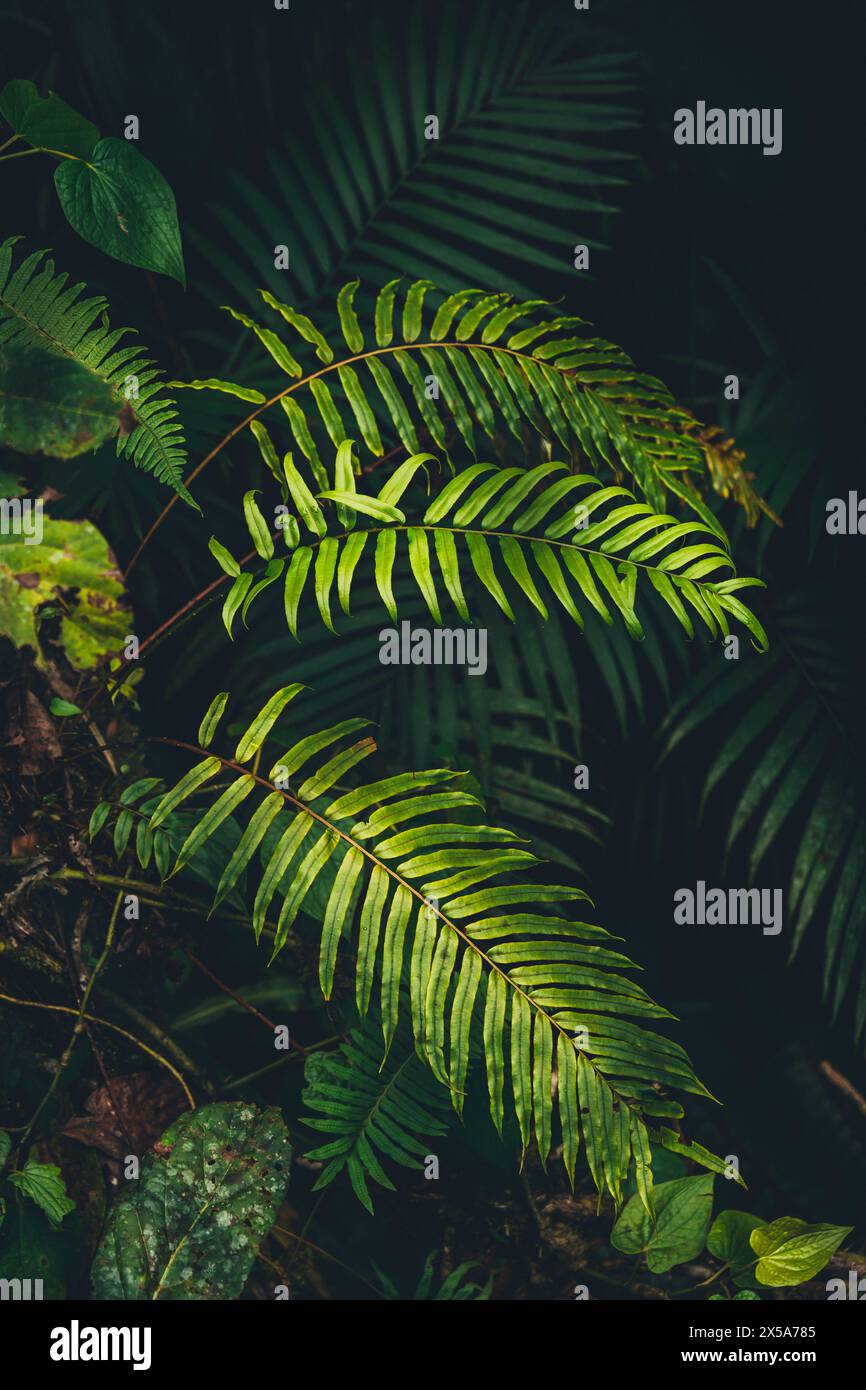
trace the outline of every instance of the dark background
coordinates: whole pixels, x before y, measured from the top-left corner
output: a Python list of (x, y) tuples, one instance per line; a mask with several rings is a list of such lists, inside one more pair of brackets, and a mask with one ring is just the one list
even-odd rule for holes
[[(616, 213), (596, 230), (609, 249), (593, 255), (591, 281), (539, 273), (536, 289), (589, 318), (705, 419), (736, 425), (721, 399), (721, 378), (736, 371), (745, 393), (763, 370), (793, 389), (749, 452), (758, 488), (772, 457), (789, 449), (804, 474), (777, 530), (765, 521), (737, 537), (739, 568), (768, 578), (771, 638), (776, 609), (794, 589), (820, 593), (849, 682), (861, 682), (863, 539), (825, 536), (823, 502), (860, 484), (862, 329), (863, 24), (858, 6), (747, 0), (594, 0), (586, 14), (559, 0), (534, 8), (557, 12), (565, 31), (584, 25), (591, 51), (630, 53), (639, 122), (617, 138), (638, 156)], [(275, 14), (269, 0), (123, 4), (99, 0), (0, 4), (0, 78), (27, 76), (55, 89), (108, 133), (120, 134), (126, 113), (140, 116), (142, 151), (158, 165), (176, 192), (190, 280), (189, 290), (107, 261), (75, 238), (62, 219), (44, 170), (35, 159), (4, 167), (3, 227), (55, 248), (57, 259), (109, 297), (114, 322), (133, 322), (170, 375), (216, 376), (225, 329), (214, 307), (212, 273), (188, 231), (221, 237), (212, 206), (232, 200), (226, 171), (239, 170), (257, 188), (269, 187), (268, 151), (287, 144), (304, 149), (304, 93), (340, 93), (348, 64), (365, 61), (371, 11), (383, 14), (399, 55), (414, 11), (433, 29), (455, 0), (350, 3), (292, 0), (292, 18)], [(732, 806), (717, 798), (699, 825), (696, 810), (703, 778), (727, 726), (705, 726), (680, 759), (659, 767), (657, 736), (668, 702), (656, 686), (640, 728), (604, 731), (610, 758), (599, 779), (616, 827), (606, 852), (592, 868), (592, 886), (602, 919), (647, 967), (643, 982), (683, 1019), (678, 1034), (725, 1111), (696, 1105), (698, 1137), (724, 1154), (736, 1151), (751, 1183), (747, 1205), (769, 1217), (790, 1211), (809, 1219), (866, 1225), (863, 1173), (866, 1116), (820, 1069), (824, 1059), (866, 1091), (866, 1070), (848, 1009), (833, 1026), (819, 990), (821, 934), (817, 927), (790, 968), (786, 941), (745, 928), (678, 928), (671, 925), (671, 891), (696, 881), (746, 883), (732, 865), (723, 879), (721, 844)], [(109, 453), (64, 480), (68, 512), (97, 516), (123, 564), (164, 499), (143, 479), (114, 464)], [(143, 632), (211, 578), (202, 529), (177, 509), (131, 586)], [(783, 107), (782, 155), (765, 159), (757, 149), (681, 148), (672, 139), (673, 110), (700, 100), (723, 106)], [(167, 653), (146, 687), (145, 724), (161, 728), (170, 702), (176, 716), (175, 656)], [(800, 831), (791, 826), (761, 876), (763, 886), (787, 882)], [(183, 696), (198, 711), (215, 688), (206, 668), (183, 685)], [(221, 471), (216, 468), (202, 494), (206, 507), (219, 516)], [(207, 422), (192, 412), (192, 459), (207, 438)], [(497, 6), (497, 23), (508, 26), (514, 8)]]

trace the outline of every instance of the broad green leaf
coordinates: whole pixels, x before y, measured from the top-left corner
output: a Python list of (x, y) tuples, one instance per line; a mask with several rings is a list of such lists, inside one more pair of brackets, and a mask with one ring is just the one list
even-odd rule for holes
[(93, 451), (118, 432), (127, 405), (121, 394), (99, 377), (76, 362), (57, 354), (13, 347), (0, 352), (0, 436), (7, 447), (25, 454), (43, 454), (57, 458), (74, 458), (88, 451)]
[(85, 162), (64, 159), (55, 171), (55, 184), (62, 207), (71, 225), (84, 240), (120, 261), (170, 276), (185, 286), (186, 281), (175, 200), (170, 187), (159, 171), (127, 140), (110, 137), (99, 140)]
[(731, 1276), (736, 1278), (745, 1274), (747, 1270), (754, 1271), (756, 1257), (750, 1242), (750, 1236), (755, 1229), (766, 1224), (764, 1219), (738, 1210), (728, 1210), (721, 1213), (715, 1218), (707, 1238), (707, 1250), (725, 1265), (730, 1266)]
[(30, 646), (36, 649), (38, 666), (45, 665), (38, 639), (38, 608), (56, 599), (56, 589), (73, 590), (60, 623), (60, 640), (70, 664), (80, 671), (95, 666), (106, 654), (119, 651), (132, 628), (132, 616), (125, 604), (121, 578), (105, 539), (90, 521), (60, 521), (44, 518), (42, 544), (31, 544), (14, 536), (0, 535), (0, 636), (8, 636), (16, 647)]
[(752, 1249), (758, 1258), (755, 1274), (759, 1284), (775, 1287), (785, 1287), (802, 1283), (816, 1276), (854, 1228), (824, 1224), (812, 1225), (800, 1219), (785, 1217), (753, 1230), (749, 1238)]
[(59, 1302), (67, 1297), (68, 1284), (76, 1268), (80, 1268), (84, 1253), (73, 1237), (70, 1221), (54, 1227), (47, 1216), (32, 1201), (13, 1189), (7, 1202), (5, 1218), (0, 1225), (0, 1279), (42, 1279), (42, 1298)]
[(88, 833), (91, 840), (93, 840), (106, 823), (111, 811), (111, 803), (106, 800), (97, 804), (90, 816)]
[(10, 80), (0, 94), (0, 113), (12, 128), (13, 132), (35, 147), (70, 155), (76, 159), (86, 160), (90, 157), (99, 138), (98, 128), (51, 91), (46, 97), (40, 96), (34, 83), (27, 80)]
[(140, 1177), (114, 1203), (92, 1266), (93, 1298), (105, 1300), (234, 1300), (241, 1294), (260, 1245), (273, 1222), (288, 1185), (291, 1150), (285, 1125), (276, 1109), (261, 1111), (247, 1102), (218, 1102), (183, 1115), (163, 1134), (158, 1146), (143, 1158)]
[(67, 1214), (75, 1209), (75, 1203), (70, 1199), (59, 1166), (41, 1163), (31, 1159), (25, 1163), (23, 1170), (14, 1171), (9, 1174), (9, 1181), (44, 1212), (53, 1225), (59, 1225)]
[(714, 1176), (707, 1174), (659, 1184), (654, 1188), (655, 1224), (637, 1194), (627, 1202), (613, 1229), (611, 1241), (615, 1248), (627, 1254), (645, 1253), (649, 1269), (654, 1273), (662, 1273), (697, 1256), (704, 1248), (711, 1221)]
[(49, 703), (49, 711), (54, 715), (58, 717), (71, 717), (82, 713), (81, 707), (69, 701), (54, 696)]

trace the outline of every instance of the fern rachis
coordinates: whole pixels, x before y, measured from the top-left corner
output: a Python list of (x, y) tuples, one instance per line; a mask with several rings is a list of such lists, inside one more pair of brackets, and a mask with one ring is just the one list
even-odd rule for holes
[[(301, 691), (296, 684), (276, 692), (240, 737), (232, 759), (207, 752), (226, 702), (218, 696), (203, 720), (200, 746), (164, 739), (201, 759), (158, 803), (148, 820), (156, 833), (188, 798), (219, 778), (231, 778), (202, 813), (175, 858), (173, 873), (195, 855), (222, 823), (252, 797), (258, 804), (223, 871), (213, 902), (217, 905), (260, 853), (263, 868), (251, 911), (257, 939), (274, 897), (282, 896), (271, 958), (283, 947), (319, 876), (328, 868), (330, 886), (321, 930), (319, 976), (324, 997), (332, 993), (341, 938), (356, 923), (356, 1003), (362, 1016), (367, 1012), (378, 977), (385, 1054), (405, 1010), (411, 1018), (416, 1049), (460, 1110), (469, 1070), (470, 1034), (481, 1031), (491, 1115), (500, 1134), (504, 1117), (506, 1075), (524, 1149), (534, 1135), (543, 1161), (552, 1147), (553, 1075), (558, 1074), (557, 1101), (565, 1166), (572, 1181), (581, 1139), (595, 1183), (619, 1201), (632, 1154), (638, 1158), (639, 1186), (651, 1206), (650, 1138), (676, 1146), (717, 1170), (720, 1160), (678, 1140), (673, 1131), (650, 1129), (657, 1116), (680, 1115), (680, 1107), (659, 1097), (658, 1084), (706, 1096), (681, 1047), (644, 1028), (641, 1021), (671, 1017), (623, 972), (635, 969), (601, 927), (550, 912), (551, 905), (588, 902), (585, 892), (569, 885), (533, 881), (540, 862), (511, 832), (464, 819), (480, 812), (478, 798), (459, 789), (459, 773), (439, 769), (392, 776), (332, 794), (376, 749), (371, 737), (346, 742), (360, 730), (341, 725), (298, 740), (278, 759), (268, 780), (249, 770), (284, 709)], [(408, 1006), (400, 983), (404, 958), (409, 966)]]
[(164, 384), (152, 361), (138, 347), (118, 346), (127, 329), (110, 330), (105, 317), (106, 300), (101, 296), (81, 300), (82, 284), (66, 287), (66, 273), (55, 275), (53, 260), (43, 261), (45, 251), (33, 252), (12, 271), (12, 251), (18, 238), (12, 236), (0, 245), (0, 346), (37, 348), (73, 361), (110, 388), (123, 410), (116, 452), (174, 489), (175, 495), (197, 508), (181, 478), (187, 455), (174, 401), (164, 394)]
[[(175, 387), (221, 391), (254, 403), (254, 409), (225, 436), (190, 474), (190, 483), (247, 425), (258, 434), (261, 415), (279, 402), (287, 418), (291, 435), (319, 487), (326, 485), (319, 447), (326, 438), (335, 448), (357, 433), (373, 460), (384, 456), (383, 429), (410, 454), (420, 452), (419, 427), (427, 432), (434, 447), (449, 452), (443, 409), (456, 430), (457, 446), (476, 457), (476, 423), (491, 441), (516, 443), (518, 466), (526, 467), (527, 431), (573, 452), (596, 472), (629, 473), (657, 511), (667, 490), (693, 510), (722, 539), (720, 525), (692, 480), (707, 475), (705, 450), (692, 415), (680, 408), (662, 382), (637, 370), (622, 349), (597, 337), (578, 336), (587, 323), (577, 316), (555, 316), (537, 300), (514, 301), (511, 296), (467, 288), (442, 297), (430, 280), (415, 281), (406, 289), (397, 321), (399, 279), (390, 281), (377, 293), (373, 329), (376, 346), (371, 348), (354, 305), (358, 280), (345, 284), (337, 296), (338, 317), (347, 354), (334, 346), (311, 318), (262, 289), (262, 299), (298, 335), (291, 347), (275, 330), (232, 308), (226, 311), (251, 330), (290, 384), (269, 397), (255, 388), (215, 378), (170, 383)], [(321, 365), (305, 372), (300, 360), (311, 347)], [(435, 296), (441, 301), (425, 324), (426, 303)], [(172, 498), (139, 549), (171, 510)], [(355, 369), (364, 366), (372, 379), (366, 386)]]
[[(353, 441), (345, 441), (337, 451), (333, 484), (313, 496), (289, 455), (284, 458), (281, 494), (296, 510), (281, 506), (281, 528), (291, 561), (275, 558), (275, 546), (253, 492), (246, 493), (243, 513), (257, 554), (269, 563), (255, 580), (214, 537), (210, 548), (233, 582), (222, 611), (230, 636), (237, 613), (245, 620), (255, 599), (284, 575), (284, 606), (289, 629), (297, 638), (299, 607), (309, 576), (323, 623), (333, 632), (332, 598), (348, 617), (355, 578), (372, 559), (376, 589), (392, 621), (399, 616), (393, 590), (395, 570), (405, 562), (435, 624), (442, 625), (445, 594), (463, 622), (471, 621), (460, 566), (513, 623), (516, 616), (493, 562), (495, 554), (504, 578), (547, 620), (551, 598), (582, 629), (582, 608), (597, 612), (608, 625), (613, 621), (608, 601), (634, 639), (645, 636), (635, 609), (639, 575), (671, 611), (690, 638), (695, 634), (689, 610), (693, 610), (712, 635), (728, 635), (730, 616), (747, 626), (759, 651), (768, 645), (761, 624), (736, 593), (761, 581), (735, 577), (733, 559), (710, 527), (655, 511), (621, 487), (604, 487), (591, 475), (569, 473), (565, 463), (551, 462), (523, 471), (478, 462), (456, 473), (415, 521), (409, 521), (404, 496), (435, 459), (426, 453), (412, 456), (373, 494), (358, 491), (352, 464)], [(258, 438), (265, 459), (277, 458), (270, 436), (263, 431)]]

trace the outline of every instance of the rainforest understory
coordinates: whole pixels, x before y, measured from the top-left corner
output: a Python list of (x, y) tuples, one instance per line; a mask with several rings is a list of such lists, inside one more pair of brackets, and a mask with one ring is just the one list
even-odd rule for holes
[[(807, 1301), (859, 1297), (866, 1280), (866, 951), (863, 672), (851, 648), (859, 617), (857, 535), (825, 524), (832, 499), (854, 497), (839, 409), (843, 351), (822, 356), (828, 288), (783, 236), (819, 157), (819, 106), (793, 114), (797, 67), (777, 69), (771, 20), (754, 21), (762, 108), (785, 110), (785, 150), (683, 148), (671, 131), (692, 54), (702, 52), (732, 108), (753, 104), (750, 73), (720, 19), (677, 2), (663, 23), (623, 0), (593, 7), (593, 22), (520, 5), (504, 26), (494, 5), (378, 5), (366, 19), (341, 4), (247, 15), (225, 0), (206, 11), (218, 40), (198, 64), (200, 14), (153, 4), (141, 33), (123, 9), (37, 3), (38, 31), (12, 2), (0, 96), (0, 1259), (0, 1280), (40, 1279), (50, 1299)], [(291, 44), (305, 53), (287, 124), (282, 100)]]

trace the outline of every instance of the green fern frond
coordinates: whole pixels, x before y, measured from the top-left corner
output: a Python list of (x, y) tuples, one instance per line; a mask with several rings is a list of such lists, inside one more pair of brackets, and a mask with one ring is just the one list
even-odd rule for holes
[[(82, 284), (67, 286), (68, 275), (55, 273), (53, 260), (43, 260), (46, 251), (32, 252), (13, 271), (13, 247), (20, 238), (10, 237), (0, 245), (0, 346), (35, 347), (74, 362), (110, 388), (119, 404), (124, 404), (116, 452), (173, 489), (187, 504), (199, 508), (181, 480), (187, 457), (175, 402), (163, 393), (164, 383), (158, 370), (138, 346), (118, 346), (128, 329), (111, 330), (106, 315), (107, 302), (103, 296), (81, 299)], [(128, 395), (124, 388), (130, 376), (135, 378), (136, 395)]]
[[(270, 563), (256, 583), (215, 540), (221, 564), (234, 578), (222, 611), (229, 636), (238, 611), (245, 618), (255, 598), (285, 573), (283, 592), (287, 626), (297, 639), (299, 606), (309, 577), (322, 622), (335, 632), (333, 602), (348, 616), (354, 579), (363, 556), (372, 564), (377, 590), (391, 620), (399, 619), (393, 578), (399, 550), (435, 624), (441, 627), (445, 597), (464, 623), (471, 622), (464, 578), (489, 594), (509, 621), (516, 618), (505, 586), (516, 588), (546, 621), (550, 604), (559, 605), (582, 630), (584, 611), (593, 610), (610, 626), (617, 612), (631, 636), (641, 641), (645, 634), (634, 608), (639, 585), (649, 585), (692, 638), (694, 613), (714, 636), (729, 634), (729, 617), (746, 626), (757, 649), (766, 650), (767, 638), (758, 620), (736, 594), (762, 581), (735, 577), (733, 560), (713, 528), (654, 510), (620, 486), (605, 487), (590, 474), (570, 474), (565, 463), (550, 462), (526, 471), (478, 462), (456, 474), (413, 523), (399, 503), (433, 456), (419, 453), (405, 461), (374, 495), (357, 491), (351, 464), (352, 441), (344, 441), (337, 453), (337, 485), (313, 496), (287, 453), (283, 465), (288, 491), (299, 515), (284, 533), (292, 552), (290, 564), (274, 557), (274, 543), (257, 508), (245, 507), (249, 529), (259, 554)], [(333, 503), (334, 513), (326, 513), (320, 503)], [(303, 529), (311, 539), (298, 544)], [(266, 456), (274, 450), (267, 439)]]
[[(434, 1267), (440, 1251), (434, 1250), (428, 1253), (421, 1276), (411, 1297), (413, 1301), (488, 1301), (494, 1287), (494, 1275), (490, 1274), (485, 1284), (481, 1285), (468, 1278), (469, 1271), (479, 1267), (474, 1262), (466, 1261), (458, 1265), (443, 1280), (437, 1291), (433, 1292)], [(373, 1261), (373, 1267), (386, 1298), (399, 1302), (402, 1296), (393, 1281)]]
[[(334, 448), (357, 436), (372, 460), (381, 459), (394, 444), (414, 456), (422, 451), (421, 433), (447, 457), (462, 450), (477, 458), (480, 433), (501, 452), (511, 447), (522, 470), (534, 435), (548, 449), (561, 449), (595, 472), (629, 473), (652, 505), (660, 511), (666, 490), (684, 502), (722, 538), (721, 527), (689, 478), (706, 474), (705, 450), (694, 434), (696, 423), (658, 379), (639, 372), (621, 348), (587, 333), (584, 319), (540, 313), (538, 300), (515, 302), (510, 295), (467, 288), (443, 298), (429, 280), (415, 281), (402, 290), (396, 280), (379, 290), (372, 325), (363, 325), (354, 305), (359, 280), (342, 287), (336, 301), (343, 343), (332, 343), (310, 319), (263, 289), (262, 299), (297, 335), (291, 346), (272, 328), (234, 310), (228, 311), (252, 330), (290, 383), (253, 411), (247, 420), (260, 429), (259, 415), (279, 402), (286, 416), (290, 433), (319, 490), (329, 485), (320, 453), (327, 439)], [(249, 400), (251, 387), (201, 380), (172, 386), (235, 392)], [(319, 361), (311, 371), (300, 365), (312, 346)]]
[[(554, 1109), (558, 1112), (564, 1165), (572, 1182), (581, 1142), (596, 1186), (620, 1202), (632, 1155), (636, 1159), (639, 1191), (651, 1209), (650, 1127), (653, 1117), (682, 1114), (679, 1104), (659, 1097), (659, 1085), (707, 1096), (683, 1049), (642, 1024), (673, 1017), (628, 976), (635, 965), (609, 944), (616, 939), (569, 906), (590, 901), (582, 890), (541, 877), (538, 859), (513, 833), (477, 820), (481, 805), (451, 769), (420, 770), (352, 786), (353, 772), (376, 751), (372, 737), (353, 738), (366, 721), (355, 720), (294, 740), (272, 766), (269, 781), (246, 769), (274, 733), (278, 717), (302, 689), (297, 683), (276, 691), (238, 740), (232, 759), (178, 743), (201, 758), (161, 799), (148, 820), (154, 833), (190, 798), (208, 786), (207, 805), (174, 860), (173, 874), (245, 805), (256, 805), (216, 884), (214, 907), (235, 887), (258, 853), (262, 870), (252, 903), (251, 922), (257, 941), (272, 903), (281, 898), (271, 959), (282, 949), (318, 883), (325, 883), (318, 976), (323, 997), (331, 998), (339, 950), (349, 938), (355, 945), (355, 999), (361, 1016), (368, 1014), (377, 980), (384, 1050), (387, 1055), (402, 1017), (410, 1016), (416, 1050), (461, 1112), (470, 1064), (470, 1036), (477, 1035), (483, 1052), (491, 1117), (501, 1135), (507, 1094), (525, 1149), (533, 1135), (543, 1163), (551, 1152)], [(723, 1171), (723, 1161), (687, 1145), (697, 1160)], [(410, 981), (408, 1006), (400, 986), (405, 961)], [(213, 734), (213, 706), (205, 723)]]
[[(225, 655), (226, 676), (236, 700), (254, 702), (262, 685), (297, 679), (316, 687), (316, 707), (309, 731), (323, 722), (336, 723), (361, 710), (378, 724), (378, 743), (392, 763), (402, 766), (429, 766), (432, 760), (467, 769), (478, 778), (488, 803), (508, 827), (531, 837), (541, 855), (585, 876), (584, 852), (605, 836), (608, 821), (584, 792), (564, 805), (561, 787), (581, 758), (582, 698), (575, 669), (572, 627), (551, 608), (547, 622), (515, 595), (517, 624), (511, 623), (484, 591), (478, 597), (478, 622), (488, 633), (488, 669), (483, 681), (469, 676), (464, 668), (439, 666), (384, 666), (379, 659), (382, 610), (373, 575), (358, 571), (352, 592), (352, 625), (337, 647), (325, 625), (308, 626), (302, 646), (286, 648), (282, 604), (259, 608), (254, 641)], [(631, 655), (635, 646), (623, 629), (607, 628), (592, 615), (584, 632), (588, 655), (599, 663), (599, 672), (617, 709), (622, 703), (642, 667)], [(414, 625), (428, 619), (419, 591), (410, 576), (398, 579), (393, 587), (400, 612)], [(651, 613), (641, 614), (649, 636), (641, 651), (659, 638)], [(203, 648), (196, 645), (173, 676), (181, 679), (186, 660), (203, 659)], [(202, 636), (220, 642), (216, 628), (202, 628)], [(674, 650), (682, 654), (677, 632), (672, 633)], [(303, 708), (298, 708), (299, 724), (306, 730)], [(609, 653), (610, 637), (623, 635)], [(344, 677), (347, 667), (353, 672), (350, 685)], [(550, 830), (564, 833), (557, 844)]]
[(305, 1125), (336, 1137), (305, 1155), (308, 1159), (327, 1163), (314, 1185), (314, 1192), (327, 1186), (345, 1169), (358, 1199), (372, 1214), (374, 1210), (367, 1183), (370, 1179), (389, 1189), (396, 1190), (380, 1160), (387, 1159), (416, 1171), (422, 1168), (432, 1138), (446, 1133), (451, 1112), (448, 1094), (419, 1060), (408, 1030), (401, 1026), (384, 1063), (371, 1027), (353, 1029), (349, 1040), (336, 1052), (311, 1053), (305, 1065), (304, 1103), (315, 1113), (304, 1117)]

